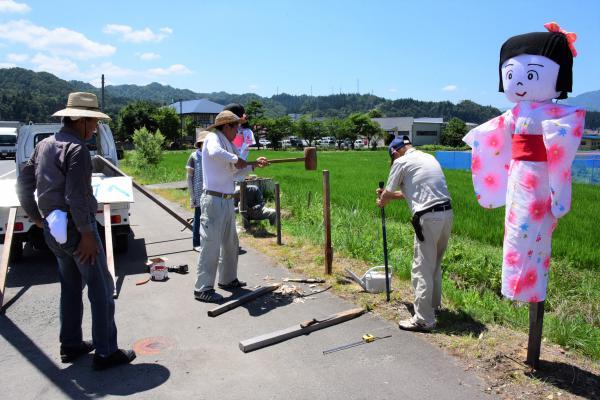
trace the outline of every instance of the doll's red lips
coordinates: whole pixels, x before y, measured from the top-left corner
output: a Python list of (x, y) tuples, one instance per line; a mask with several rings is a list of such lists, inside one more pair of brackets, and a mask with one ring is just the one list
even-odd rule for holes
[(521, 97), (525, 96), (527, 92), (522, 92), (524, 93), (515, 93), (516, 95)]

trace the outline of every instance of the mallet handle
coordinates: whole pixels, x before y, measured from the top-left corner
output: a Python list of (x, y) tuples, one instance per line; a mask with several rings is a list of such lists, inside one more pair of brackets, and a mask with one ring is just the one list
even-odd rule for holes
[[(303, 157), (299, 157), (295, 158), (277, 159), (270, 159), (268, 160), (269, 164), (279, 163), (296, 162), (303, 161), (306, 159)], [(255, 161), (251, 161), (253, 162), (250, 162), (248, 163), (255, 166), (259, 163)]]

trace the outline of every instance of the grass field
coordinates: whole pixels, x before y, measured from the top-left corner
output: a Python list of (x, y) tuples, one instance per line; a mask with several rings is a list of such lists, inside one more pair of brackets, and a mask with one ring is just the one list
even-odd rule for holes
[[(353, 152), (319, 152), (319, 171), (305, 171), (301, 163), (275, 165), (255, 172), (260, 175), (271, 177), (281, 184), (283, 208), (291, 214), (284, 222), (283, 229), (288, 233), (320, 245), (323, 241), (322, 220), (322, 169), (330, 170), (332, 213), (332, 241), (336, 253), (364, 260), (373, 265), (383, 264), (380, 214), (375, 205), (375, 191), (378, 181), (386, 181), (389, 168), (389, 159), (386, 152), (357, 151)], [(574, 184), (572, 212), (560, 220), (553, 241), (553, 256), (544, 324), (544, 334), (549, 340), (579, 351), (595, 360), (600, 360), (600, 252), (594, 232), (598, 231), (596, 219), (600, 212), (600, 187)], [(522, 330), (528, 329), (528, 309), (500, 297), (501, 251), (504, 209), (486, 210), (476, 204), (469, 172), (447, 170), (446, 174), (455, 214), (453, 233), (444, 263), (444, 297), (453, 307), (484, 323), (498, 323)], [(412, 230), (408, 208), (404, 202), (395, 202), (386, 207), (390, 261), (396, 275), (403, 279), (409, 279), (412, 256)], [(168, 182), (185, 179), (185, 163), (189, 152), (168, 152), (157, 169), (133, 172), (125, 159), (123, 168), (144, 183)], [(298, 156), (298, 152), (263, 151), (250, 153), (252, 158), (262, 155), (273, 158)]]

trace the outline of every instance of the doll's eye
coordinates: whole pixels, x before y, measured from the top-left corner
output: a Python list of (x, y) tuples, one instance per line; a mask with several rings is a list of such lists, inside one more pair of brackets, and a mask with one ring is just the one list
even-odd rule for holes
[(506, 78), (510, 80), (511, 80), (513, 75), (512, 72), (513, 71), (508, 71), (506, 75)]
[(537, 72), (538, 71), (533, 70), (529, 70), (531, 71), (528, 71), (528, 76), (527, 74), (528, 80), (533, 80), (535, 78), (537, 80), (539, 80), (539, 76)]

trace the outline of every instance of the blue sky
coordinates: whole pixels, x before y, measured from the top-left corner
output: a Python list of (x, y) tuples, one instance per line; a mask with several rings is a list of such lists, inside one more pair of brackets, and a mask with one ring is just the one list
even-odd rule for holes
[(53, 73), (61, 78), (83, 80), (99, 86), (101, 72), (105, 74), (108, 84), (146, 84), (154, 81), (200, 92), (225, 91), (231, 93), (253, 92), (265, 97), (278, 93), (325, 95), (333, 93), (370, 93), (390, 99), (409, 97), (429, 101), (470, 99), (481, 104), (506, 108), (510, 104), (497, 89), (497, 64), (500, 45), (510, 36), (533, 31), (542, 31), (544, 22), (557, 21), (564, 29), (578, 33), (576, 45), (579, 55), (575, 60), (573, 95), (600, 89), (600, 0), (573, 1), (459, 1), (424, 0), (416, 1), (289, 1), (285, 0), (271, 1), (58, 1), (0, 0), (0, 68), (16, 66)]

